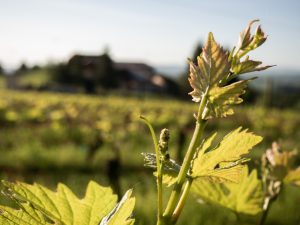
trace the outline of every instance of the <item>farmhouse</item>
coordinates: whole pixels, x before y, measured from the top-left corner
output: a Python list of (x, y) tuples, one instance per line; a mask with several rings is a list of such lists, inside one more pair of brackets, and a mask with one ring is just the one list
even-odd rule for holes
[(79, 55), (72, 56), (67, 65), (67, 73), (69, 73), (70, 79), (80, 80), (88, 86), (92, 84), (99, 86), (106, 89), (111, 89), (111, 88), (134, 92), (142, 92), (161, 93), (174, 95), (178, 93), (179, 89), (176, 83), (162, 75), (156, 73), (154, 68), (144, 63), (136, 62), (115, 62), (110, 59), (108, 55), (104, 54), (104, 55), (95, 56)]

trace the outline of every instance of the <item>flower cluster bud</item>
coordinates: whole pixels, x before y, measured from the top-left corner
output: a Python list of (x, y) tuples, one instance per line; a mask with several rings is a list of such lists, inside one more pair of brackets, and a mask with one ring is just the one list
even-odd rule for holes
[(170, 133), (168, 129), (164, 128), (164, 130), (163, 128), (160, 134), (159, 144), (158, 145), (159, 151), (162, 157), (162, 161), (168, 161), (170, 158), (170, 156), (168, 152), (168, 144), (170, 137)]

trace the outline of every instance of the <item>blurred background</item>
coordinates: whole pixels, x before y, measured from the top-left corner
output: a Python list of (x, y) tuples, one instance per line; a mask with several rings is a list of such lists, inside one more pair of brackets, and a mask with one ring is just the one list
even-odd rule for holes
[[(191, 90), (187, 81), (188, 73), (187, 58), (195, 59), (201, 52), (208, 32), (213, 31), (216, 40), (229, 50), (237, 43), (239, 34), (251, 20), (260, 18), (263, 30), (268, 34), (268, 40), (263, 46), (251, 53), (253, 59), (262, 61), (266, 65), (277, 65), (266, 71), (248, 74), (242, 77), (259, 77), (253, 81), (244, 97), (244, 104), (236, 108), (236, 116), (210, 121), (205, 136), (216, 130), (222, 135), (239, 126), (243, 126), (264, 137), (264, 141), (252, 152), (251, 168), (257, 167), (261, 154), (273, 141), (277, 141), (287, 150), (300, 149), (300, 64), (299, 60), (300, 44), (300, 2), (295, 0), (283, 1), (241, 1), (151, 0), (102, 1), (90, 0), (55, 0), (49, 1), (39, 0), (0, 0), (0, 179), (16, 180), (41, 183), (54, 190), (58, 182), (63, 182), (70, 186), (78, 195), (82, 196), (88, 181), (92, 179), (103, 185), (111, 185), (118, 195), (122, 195), (128, 188), (133, 188), (137, 199), (136, 216), (138, 224), (155, 224), (155, 181), (150, 170), (144, 168), (141, 152), (153, 152), (150, 134), (144, 125), (138, 119), (140, 114), (150, 118), (157, 132), (164, 127), (171, 129), (171, 156), (181, 162), (193, 128), (193, 113), (197, 110), (187, 93)], [(179, 224), (232, 224), (236, 217), (232, 212), (212, 205), (202, 205), (190, 199)], [(300, 223), (299, 207), (300, 201), (300, 191), (293, 187), (287, 187), (271, 211), (266, 224), (277, 224), (294, 225)], [(7, 204), (7, 200), (1, 197), (0, 202)], [(257, 221), (257, 216), (248, 221)]]

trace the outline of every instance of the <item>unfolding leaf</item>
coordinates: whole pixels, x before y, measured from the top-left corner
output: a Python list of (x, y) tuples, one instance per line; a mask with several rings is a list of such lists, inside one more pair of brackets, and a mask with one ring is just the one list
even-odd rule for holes
[[(2, 182), (6, 188), (5, 193), (13, 198), (19, 205), (21, 209), (14, 209), (3, 206), (0, 206), (0, 218), (1, 224), (16, 224), (20, 225), (39, 224), (54, 224), (69, 225), (73, 224), (90, 225), (98, 225), (102, 219), (114, 208), (117, 198), (112, 192), (110, 188), (103, 187), (92, 181), (88, 185), (84, 199), (78, 199), (69, 188), (62, 184), (58, 184), (56, 193), (38, 184), (31, 185), (19, 182), (17, 183)], [(119, 224), (127, 225), (129, 220), (118, 220)], [(135, 201), (130, 200), (132, 205)], [(108, 223), (109, 225), (114, 223)]]
[(242, 171), (241, 181), (238, 183), (228, 183), (220, 184), (201, 179), (194, 180), (192, 187), (192, 191), (203, 200), (210, 203), (217, 204), (230, 209), (236, 212), (245, 214), (254, 215), (258, 213), (262, 210), (263, 202), (263, 196), (262, 185), (261, 181), (257, 179), (257, 173), (254, 169), (249, 176), (247, 167), (244, 167)]
[(231, 107), (232, 104), (239, 104), (244, 101), (243, 100), (240, 96), (240, 95), (245, 93), (245, 90), (247, 86), (248, 80), (243, 80), (239, 81), (223, 87), (217, 87), (219, 86), (213, 87), (210, 91), (210, 96), (209, 98), (210, 104), (208, 104), (208, 108), (210, 109), (211, 114), (215, 115), (217, 117), (225, 117), (228, 115), (232, 115), (234, 112), (232, 108)]
[[(229, 58), (231, 63), (231, 73), (232, 73), (229, 78), (230, 79), (231, 79), (238, 76), (237, 75), (256, 71), (260, 71), (265, 70), (273, 66), (259, 66), (263, 63), (262, 62), (249, 59), (249, 56), (244, 57), (248, 53), (261, 45), (266, 41), (267, 37), (263, 31), (262, 30), (260, 26), (257, 27), (255, 32), (253, 36), (251, 33), (251, 28), (254, 23), (260, 21), (258, 20), (254, 20), (249, 23), (249, 24), (245, 29), (245, 30), (240, 33), (239, 40), (237, 47), (234, 47)], [(245, 57), (244, 61), (241, 59)]]
[(254, 21), (250, 21), (250, 22), (246, 28), (241, 32), (240, 33), (239, 38), (238, 49), (243, 49), (247, 47), (251, 42), (253, 39), (253, 37), (251, 35), (251, 29), (252, 25), (256, 22), (258, 22), (258, 20), (252, 20)]
[(193, 91), (189, 93), (193, 98), (193, 101), (200, 102), (203, 96), (207, 95), (207, 107), (209, 110), (209, 115), (202, 115), (200, 116), (213, 117), (224, 117), (233, 114), (233, 109), (229, 106), (233, 104), (238, 104), (242, 102), (242, 100), (239, 96), (244, 93), (247, 86), (247, 81), (240, 81), (227, 86), (221, 85), (221, 81), (225, 80), (229, 74), (231, 65), (228, 58), (228, 55), (215, 41), (212, 33), (210, 33), (202, 53), (198, 58), (198, 65), (196, 65), (190, 60), (190, 74), (189, 81)]
[(259, 26), (257, 27), (254, 35), (251, 35), (251, 29), (253, 24), (259, 21), (260, 20), (252, 20), (254, 21), (250, 21), (250, 22), (246, 28), (240, 34), (239, 38), (239, 42), (237, 48), (238, 51), (241, 50), (247, 51), (252, 50), (258, 47), (264, 43), (266, 41), (267, 37), (263, 31), (262, 32), (261, 26)]
[(230, 65), (228, 61), (228, 57), (226, 53), (220, 45), (218, 45), (215, 41), (212, 33), (209, 33), (207, 41), (203, 50), (202, 54), (197, 58), (198, 64), (196, 67), (190, 60), (190, 74), (189, 81), (191, 85), (194, 90), (189, 93), (193, 98), (193, 101), (200, 102), (202, 97), (206, 90), (214, 86), (217, 86), (222, 79), (228, 74), (230, 69)]
[(237, 60), (235, 64), (233, 64), (231, 69), (232, 71), (235, 75), (247, 73), (256, 71), (260, 71), (265, 70), (273, 66), (259, 66), (263, 63), (261, 61), (257, 61), (251, 60), (247, 57), (246, 59), (240, 62), (240, 60)]
[[(227, 134), (223, 139), (218, 145), (213, 148), (209, 148), (216, 135), (214, 135), (210, 138), (205, 141), (199, 149), (192, 163), (190, 173), (191, 177), (196, 178), (207, 178), (219, 182), (229, 181), (234, 182), (238, 182), (240, 177), (240, 173), (244, 165), (242, 164), (246, 159), (242, 158), (245, 154), (249, 153), (250, 149), (261, 141), (262, 137), (253, 134), (245, 130), (244, 131), (241, 127)], [(208, 148), (211, 151), (207, 151)]]

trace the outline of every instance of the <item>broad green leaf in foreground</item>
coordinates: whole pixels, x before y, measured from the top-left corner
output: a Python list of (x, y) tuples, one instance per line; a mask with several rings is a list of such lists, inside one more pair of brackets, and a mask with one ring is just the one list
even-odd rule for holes
[(241, 170), (244, 167), (243, 162), (248, 160), (242, 157), (248, 153), (252, 147), (262, 141), (262, 137), (253, 134), (245, 130), (240, 127), (226, 135), (220, 143), (214, 147), (211, 147), (211, 145), (216, 136), (216, 133), (206, 140), (198, 150), (192, 163), (190, 172), (190, 176), (194, 178), (207, 178), (214, 181), (221, 182), (227, 181), (234, 182), (239, 182)]
[[(206, 179), (197, 178), (193, 180), (191, 191), (197, 195), (200, 199), (208, 203), (216, 204), (230, 209), (236, 212), (250, 215), (254, 215), (262, 211), (263, 199), (262, 183), (257, 177), (257, 171), (253, 170), (249, 175), (247, 166), (242, 166), (244, 167), (239, 167), (239, 171), (240, 175), (239, 183), (229, 182), (217, 183), (210, 180)], [(169, 186), (173, 185), (176, 181), (178, 173), (178, 164), (175, 165), (177, 166), (172, 169), (168, 169), (164, 170), (163, 182)], [(212, 135), (211, 137), (206, 140), (202, 146), (202, 150), (207, 151), (216, 135)]]
[(263, 200), (262, 182), (257, 179), (257, 171), (253, 170), (248, 176), (248, 170), (246, 166), (242, 171), (242, 174), (240, 183), (228, 183), (220, 184), (201, 179), (196, 179), (193, 183), (192, 187), (192, 191), (199, 197), (206, 202), (210, 203), (217, 204), (230, 209), (236, 212), (245, 214), (254, 215), (258, 213), (262, 210)]
[(239, 96), (244, 93), (247, 85), (248, 80), (239, 81), (227, 86), (221, 86), (220, 84), (222, 80), (226, 79), (230, 72), (231, 65), (228, 58), (228, 54), (215, 41), (212, 33), (209, 33), (208, 39), (203, 50), (202, 54), (197, 58), (199, 64), (197, 65), (190, 61), (190, 74), (189, 81), (193, 91), (189, 93), (193, 98), (193, 101), (200, 102), (204, 95), (208, 95), (207, 103), (207, 107), (209, 110), (209, 114), (205, 117), (224, 117), (233, 114), (233, 110), (229, 106), (233, 104), (238, 104), (242, 102), (242, 100)]
[[(62, 184), (58, 184), (56, 193), (38, 184), (31, 185), (19, 182), (15, 183), (3, 182), (5, 189), (5, 194), (14, 199), (21, 209), (15, 209), (4, 206), (0, 206), (0, 220), (1, 224), (16, 225), (48, 225), (52, 224), (63, 225), (99, 225), (102, 219), (103, 219), (109, 214), (110, 216), (105, 225), (117, 225), (115, 224), (126, 225), (133, 224), (134, 220), (129, 218), (131, 215), (134, 205), (134, 198), (130, 198), (131, 191), (126, 194), (126, 198), (122, 200), (123, 203), (119, 205), (118, 209), (111, 213), (117, 202), (117, 196), (113, 194), (111, 189), (99, 185), (95, 182), (91, 181), (88, 185), (84, 199), (78, 199), (69, 188)], [(126, 205), (126, 209), (122, 207)]]
[[(187, 176), (195, 181), (204, 179), (220, 183), (225, 182), (230, 182), (239, 183), (241, 176), (241, 171), (246, 166), (242, 163), (249, 160), (242, 157), (249, 152), (251, 148), (262, 141), (262, 137), (256, 135), (243, 129), (240, 127), (226, 135), (216, 146), (212, 146), (213, 142), (216, 138), (216, 134), (213, 134), (204, 141), (199, 148), (191, 164), (191, 168)], [(170, 165), (164, 165), (163, 172), (163, 182), (169, 186), (173, 185), (176, 181), (180, 166), (174, 160), (170, 160)], [(152, 168), (156, 168), (155, 159), (155, 155), (153, 154), (145, 153), (145, 165)]]

